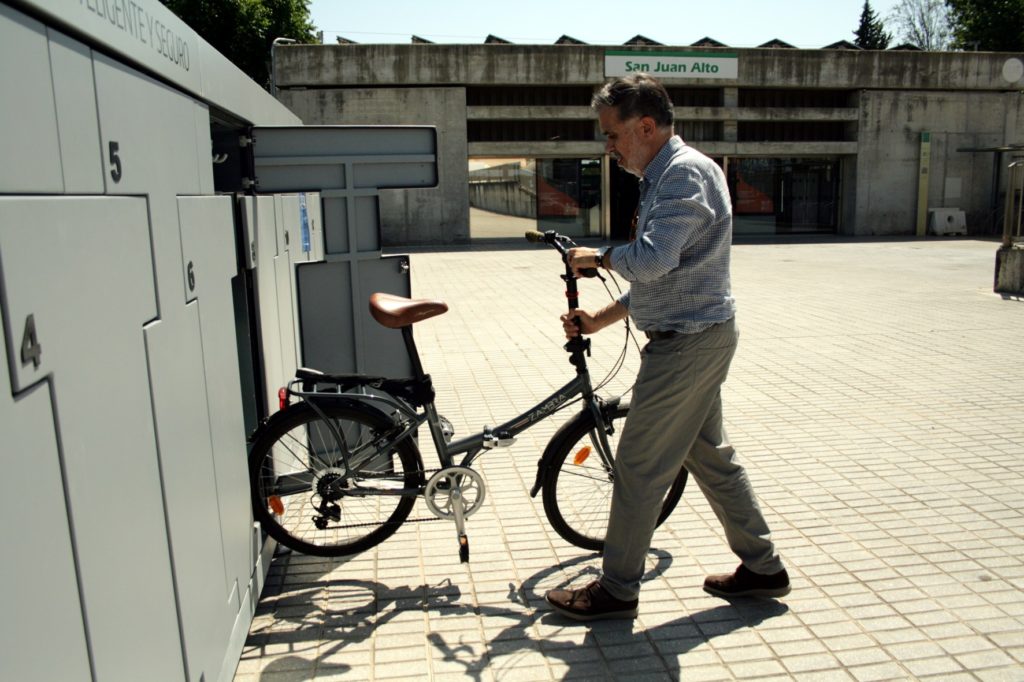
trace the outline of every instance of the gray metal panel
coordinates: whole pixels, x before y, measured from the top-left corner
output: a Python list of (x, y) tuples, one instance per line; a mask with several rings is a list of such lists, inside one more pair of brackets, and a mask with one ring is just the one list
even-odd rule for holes
[(390, 187), (432, 187), (437, 185), (436, 146), (436, 130), (432, 127), (374, 127), (319, 126), (315, 127), (256, 127), (253, 132), (253, 149), (259, 192)]
[(152, 255), (157, 283), (158, 308), (165, 323), (179, 310), (186, 291), (182, 276), (183, 268), (180, 232), (177, 213), (176, 195), (193, 195), (212, 181), (200, 180), (205, 175), (212, 175), (212, 164), (208, 151), (200, 161), (198, 150), (204, 146), (210, 150), (210, 124), (197, 131), (196, 109), (203, 109), (191, 99), (98, 53), (94, 53), (94, 68), (101, 135), (101, 152), (104, 156), (104, 174), (107, 194), (147, 195), (151, 223)]
[(354, 229), (356, 237), (356, 250), (361, 253), (380, 251), (381, 247), (380, 238), (379, 198), (376, 194), (372, 196), (360, 196), (354, 197)]
[[(182, 679), (184, 675), (158, 462), (147, 366), (142, 327), (156, 315), (147, 203), (144, 198), (0, 198), (0, 228), (7, 349), (15, 392), (48, 376), (53, 381), (58, 432), (64, 459), (67, 495), (75, 534), (80, 583), (96, 678), (101, 680)], [(42, 355), (39, 366), (21, 361), (20, 343), (28, 316), (32, 314)]]
[(411, 367), (399, 332), (382, 327), (369, 315), (369, 294), (379, 291), (405, 296), (411, 295), (407, 256), (397, 256), (303, 264), (298, 267), (298, 288), (302, 337), (302, 364), (325, 372), (381, 374), (392, 376), (411, 376)]
[(228, 590), (226, 586), (216, 482), (206, 391), (198, 303), (193, 302), (169, 321), (159, 320), (147, 326), (145, 335), (168, 528), (170, 536), (179, 616), (184, 643), (188, 680), (210, 678), (219, 671), (223, 650), (227, 645), (234, 614), (228, 607)]
[[(282, 343), (279, 291), (278, 262), (277, 243), (278, 237), (275, 198), (271, 196), (242, 197), (243, 214), (249, 222), (248, 233), (255, 237), (255, 288), (265, 391), (263, 396), (264, 414), (271, 414), (277, 410), (277, 390), (294, 375), (285, 372), (284, 349)], [(287, 261), (287, 254), (282, 257)]]
[(102, 193), (104, 188), (102, 160), (99, 143), (99, 124), (95, 105), (96, 101), (91, 52), (86, 46), (50, 29), (48, 33), (54, 93), (56, 108), (64, 186), (65, 193), (88, 194)]
[(402, 162), (400, 171), (396, 171), (395, 163), (390, 163), (385, 156), (377, 162), (366, 162), (353, 165), (353, 174), (352, 187), (357, 188), (378, 188), (433, 187), (437, 185), (437, 167), (434, 157), (410, 158)]
[(50, 70), (48, 45), (45, 27), (4, 5), (0, 5), (0, 62), (4, 65), (0, 72), (0, 90), (3, 94), (4, 102), (0, 112), (0, 193), (60, 193), (63, 189), (56, 115)]
[(378, 259), (359, 260), (359, 272), (356, 300), (361, 302), (362, 334), (359, 352), (361, 372), (374, 375), (393, 376), (412, 376), (412, 367), (400, 332), (382, 326), (370, 316), (368, 303), (370, 295), (376, 292), (383, 292), (407, 297), (411, 296), (411, 283), (408, 271), (408, 256), (388, 256)]
[[(8, 520), (0, 526), (0, 545), (18, 554), (5, 564), (4, 578), (0, 583), (0, 600), (8, 614), (17, 614), (0, 620), (0, 680), (92, 680), (78, 588), (48, 383), (44, 383), (14, 399), (6, 388), (9, 380), (7, 362), (0, 363), (0, 431), (3, 435), (4, 471), (0, 479), (0, 517)], [(4, 338), (0, 328), (0, 346)]]
[(204, 104), (196, 102), (193, 111), (195, 118), (195, 135), (197, 167), (197, 174), (199, 181), (199, 194), (211, 195), (215, 194), (213, 166), (213, 157), (211, 123), (209, 108)]
[[(303, 216), (302, 204), (306, 198), (295, 195), (276, 195), (279, 210), (279, 224), (283, 225), (285, 254), (287, 254), (287, 281), (288, 303), (287, 319), (282, 316), (282, 336), (288, 334), (288, 347), (292, 373), (299, 365), (299, 349), (301, 342), (298, 323), (298, 312), (296, 270), (297, 264), (309, 262), (313, 247), (309, 241), (313, 237), (309, 230), (308, 212)], [(303, 231), (309, 234), (304, 245)], [(302, 227), (305, 219), (306, 227)]]
[(258, 126), (254, 130), (257, 139), (256, 150), (257, 158), (290, 157), (329, 157), (334, 156), (378, 158), (382, 156), (425, 155), (436, 155), (436, 139), (435, 128), (428, 126)]
[(320, 190), (324, 227), (324, 257), (329, 263), (300, 265), (297, 282), (302, 355), (300, 364), (331, 372), (384, 372), (407, 375), (412, 371), (399, 336), (381, 329), (371, 318), (367, 308), (368, 294), (378, 290), (409, 295), (408, 260), (381, 259), (379, 192), (380, 188), (429, 187), (437, 185), (436, 130), (431, 127), (404, 126), (400, 127), (322, 126), (314, 127), (255, 127), (253, 148), (258, 192)]
[(257, 162), (258, 191), (262, 193), (347, 187), (346, 166), (339, 164), (323, 164), (301, 163), (286, 164)]
[(250, 197), (240, 199), (242, 226), (242, 234), (243, 244), (240, 245), (243, 250), (245, 261), (245, 267), (250, 270), (256, 267), (257, 250), (256, 246), (257, 238), (257, 225), (256, 206), (255, 199)]
[(351, 290), (351, 262), (304, 263), (297, 267), (299, 318), (302, 334), (301, 356), (300, 361), (303, 366), (315, 368), (329, 373), (351, 373), (356, 371), (355, 336)]
[(347, 254), (351, 251), (350, 244), (348, 209), (349, 199), (346, 194), (338, 195), (334, 192), (326, 191), (321, 194), (324, 220), (324, 249), (325, 255), (338, 254)]
[(267, 123), (300, 124), (299, 118), (275, 99), (199, 36), (181, 20), (159, 2), (115, 2), (111, 0), (81, 0), (75, 3), (64, 0), (18, 0), (23, 4), (30, 5), (48, 16), (47, 21), (70, 33), (84, 35), (87, 42), (101, 46), (105, 53), (117, 54), (183, 89), (243, 119)]
[(289, 378), (294, 377), (297, 364), (296, 331), (296, 317), (293, 306), (294, 296), (292, 287), (293, 279), (293, 265), (288, 251), (283, 251), (274, 260), (274, 273), (277, 296), (277, 321), (280, 343), (280, 354), (279, 381), (269, 386), (273, 391), (275, 396), (278, 389), (285, 384)]
[(185, 261), (194, 264), (195, 297), (198, 303), (207, 399), (225, 568), (224, 587), (221, 598), (229, 611), (236, 614), (241, 605), (238, 600), (248, 581), (252, 568), (252, 517), (246, 461), (245, 435), (231, 284), (236, 269), (232, 201), (231, 197), (180, 197), (178, 201)]
[[(209, 118), (201, 130), (197, 130), (196, 107), (203, 109), (194, 100), (99, 53), (94, 53), (94, 62), (97, 102), (101, 134), (101, 153), (104, 159), (107, 194), (143, 194), (168, 191), (179, 194), (198, 194), (203, 186), (212, 186)], [(117, 145), (118, 168), (111, 158), (111, 143)], [(200, 160), (198, 151), (204, 138), (206, 151)], [(199, 180), (204, 175), (210, 179)]]
[(325, 257), (329, 259), (333, 256), (355, 253), (375, 253), (381, 251), (380, 238), (379, 197), (375, 191), (369, 193), (365, 190), (353, 192), (333, 190), (327, 190), (322, 193), (325, 217)]

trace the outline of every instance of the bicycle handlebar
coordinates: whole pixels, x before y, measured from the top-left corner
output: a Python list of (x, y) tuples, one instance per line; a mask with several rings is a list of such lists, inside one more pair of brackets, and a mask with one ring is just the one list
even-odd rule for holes
[[(565, 272), (562, 277), (566, 284), (566, 294), (569, 312), (579, 309), (579, 295), (576, 277), (569, 263), (568, 250), (577, 245), (570, 238), (552, 231), (541, 232), (537, 231), (529, 231), (525, 233), (526, 239), (533, 243), (543, 243), (553, 246), (562, 256)], [(579, 334), (571, 338), (563, 347), (571, 354), (570, 361), (577, 369), (578, 373), (586, 373), (586, 362), (584, 354), (589, 355), (590, 351), (590, 340), (584, 338), (581, 329)], [(596, 268), (579, 269), (579, 274), (584, 277), (592, 277), (596, 276), (603, 280)], [(578, 314), (573, 319), (578, 328), (582, 326)]]
[[(568, 267), (567, 255), (568, 249), (578, 245), (568, 237), (550, 230), (545, 232), (533, 231), (526, 231), (525, 238), (532, 243), (544, 243), (552, 246), (557, 249)], [(580, 275), (587, 278), (591, 278), (599, 275), (597, 268), (583, 268), (579, 270)]]

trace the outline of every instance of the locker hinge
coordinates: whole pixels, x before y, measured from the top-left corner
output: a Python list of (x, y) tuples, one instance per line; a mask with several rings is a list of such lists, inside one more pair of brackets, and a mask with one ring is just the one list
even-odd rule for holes
[(252, 179), (244, 176), (241, 180), (241, 184), (242, 188), (246, 190), (255, 188), (259, 186), (259, 182), (258, 179)]
[(239, 147), (244, 148), (254, 143), (254, 136), (243, 135), (239, 137)]

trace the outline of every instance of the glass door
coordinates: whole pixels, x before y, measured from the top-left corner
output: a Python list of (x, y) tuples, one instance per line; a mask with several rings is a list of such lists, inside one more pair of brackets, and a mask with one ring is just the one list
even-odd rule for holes
[(545, 158), (536, 160), (536, 199), (537, 229), (541, 231), (552, 230), (571, 236), (595, 236), (600, 234), (601, 186), (601, 159), (571, 159)]
[(728, 182), (733, 201), (735, 235), (833, 234), (836, 230), (838, 221), (839, 160), (834, 158), (741, 158), (729, 160)]

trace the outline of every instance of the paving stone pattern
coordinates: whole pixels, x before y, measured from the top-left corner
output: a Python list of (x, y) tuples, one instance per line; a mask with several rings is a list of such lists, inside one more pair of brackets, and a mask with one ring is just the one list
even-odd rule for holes
[[(1024, 302), (991, 293), (996, 242), (964, 239), (741, 244), (733, 248), (734, 289), (739, 304), (740, 347), (723, 394), (729, 435), (746, 464), (793, 580), (794, 591), (783, 600), (720, 600), (701, 591), (703, 575), (736, 567), (716, 520), (696, 486), (689, 485), (676, 512), (656, 534), (636, 622), (571, 623), (550, 612), (542, 595), (549, 588), (586, 583), (599, 571), (599, 557), (568, 545), (549, 528), (539, 499), (528, 497), (543, 446), (569, 413), (563, 412), (528, 431), (509, 449), (490, 452), (479, 466), (489, 485), (483, 509), (469, 520), (471, 563), (459, 564), (453, 525), (445, 522), (408, 524), (382, 546), (350, 559), (324, 560), (289, 553), (276, 557), (236, 674), (237, 682), (301, 680), (542, 680), (587, 679), (670, 680), (1024, 680), (1024, 435), (1020, 407)], [(413, 295), (446, 299), (451, 312), (416, 326), (423, 363), (436, 382), (439, 410), (454, 423), (458, 437), (521, 412), (571, 378), (557, 318), (565, 304), (557, 254), (545, 248), (498, 246), (412, 253)], [(593, 372), (603, 377), (624, 346), (624, 331), (609, 328), (594, 337)], [(637, 368), (637, 349), (629, 345), (625, 366), (604, 392), (625, 392)], [(585, 281), (583, 305), (599, 306), (608, 297), (596, 281)], [(437, 461), (423, 433), (424, 461)], [(412, 515), (428, 515), (421, 501)]]

